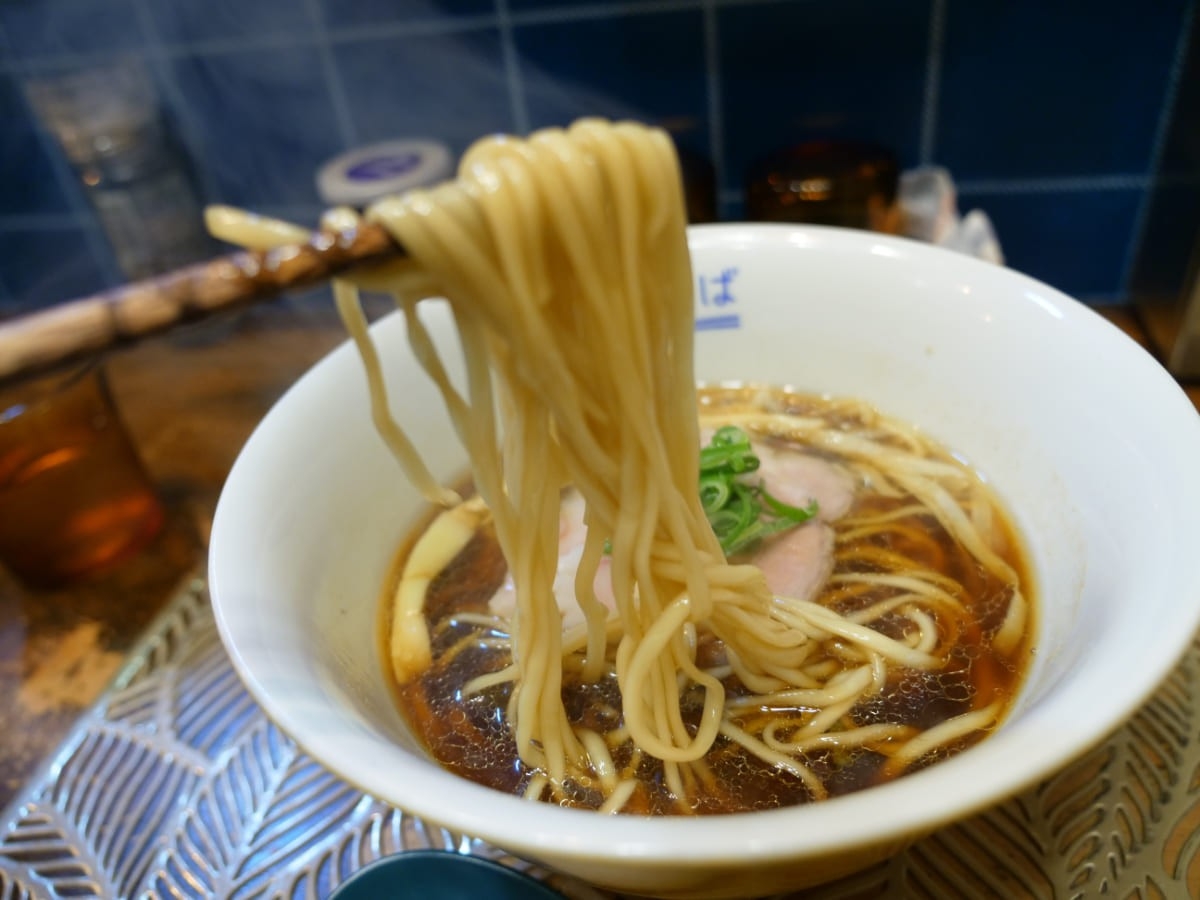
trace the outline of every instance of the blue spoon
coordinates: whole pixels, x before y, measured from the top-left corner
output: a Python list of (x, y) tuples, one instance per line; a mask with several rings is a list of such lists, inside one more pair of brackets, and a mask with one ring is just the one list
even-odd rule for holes
[(528, 875), (483, 858), (443, 851), (409, 851), (390, 856), (371, 863), (355, 873), (335, 890), (329, 900), (477, 900), (562, 900), (562, 895)]

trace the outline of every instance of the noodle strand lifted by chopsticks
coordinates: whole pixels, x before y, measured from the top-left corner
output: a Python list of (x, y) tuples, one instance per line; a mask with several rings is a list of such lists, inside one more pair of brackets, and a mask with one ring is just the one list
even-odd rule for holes
[[(544, 131), (525, 141), (502, 139), (478, 143), (462, 161), (458, 183), (384, 202), (370, 211), (449, 297), (457, 319), (486, 322), (491, 366), (504, 412), (505, 445), (499, 454), (464, 437), (474, 470), (495, 476), (479, 479), (480, 494), (495, 517), (496, 532), (518, 591), (514, 649), (519, 671), (514, 721), (521, 758), (561, 783), (569, 765), (586, 767), (586, 754), (569, 727), (561, 699), (561, 633), (552, 583), (557, 554), (557, 503), (562, 488), (572, 483), (587, 503), (589, 531), (579, 582), (585, 585), (607, 539), (623, 633), (615, 654), (627, 725), (635, 743), (662, 759), (693, 760), (704, 755), (715, 736), (725, 696), (720, 683), (694, 669), (681, 629), (686, 622), (710, 619), (712, 604), (705, 569), (726, 566), (695, 494), (698, 436), (691, 341), (691, 276), (673, 147), (664, 134), (638, 126), (582, 122), (568, 132)], [(681, 671), (706, 682), (705, 725), (695, 737), (681, 720), (677, 691)], [(591, 626), (585, 674), (596, 676), (604, 646), (604, 610), (589, 599), (584, 588), (584, 610)], [(764, 616), (771, 600), (756, 569), (744, 568), (742, 589), (755, 593)], [(682, 563), (683, 578), (663, 576), (661, 563)], [(455, 419), (462, 435), (469, 424)]]

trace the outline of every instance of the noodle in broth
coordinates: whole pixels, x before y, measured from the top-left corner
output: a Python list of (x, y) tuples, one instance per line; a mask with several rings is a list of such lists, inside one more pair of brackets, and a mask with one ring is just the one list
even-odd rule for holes
[[(465, 154), (456, 182), (379, 202), (367, 212), (404, 246), (409, 258), (334, 282), (337, 306), (364, 359), (376, 425), (412, 481), (443, 510), (407, 554), (392, 602), (388, 651), (392, 672), (417, 721), (437, 690), (483, 705), (514, 757), (488, 766), (519, 773), (502, 786), (534, 798), (610, 811), (705, 812), (738, 808), (713, 801), (728, 754), (796, 783), (785, 802), (822, 798), (840, 790), (833, 758), (866, 750), (887, 778), (967, 744), (999, 722), (1017, 677), (1005, 678), (1006, 691), (974, 687), (936, 724), (888, 718), (888, 691), (923, 681), (963, 681), (948, 674), (956, 647), (974, 660), (984, 645), (1015, 673), (1028, 649), (1031, 618), (1016, 545), (980, 479), (913, 431), (861, 407), (833, 415), (781, 394), (757, 404), (706, 392), (704, 414), (740, 424), (756, 437), (835, 461), (878, 501), (858, 503), (835, 527), (838, 560), (818, 597), (773, 592), (762, 567), (725, 556), (697, 491), (701, 434), (694, 377), (692, 283), (679, 174), (672, 145), (664, 133), (641, 125), (584, 120), (568, 129), (480, 141)], [(405, 315), (412, 352), (437, 386), (470, 460), (474, 494), (466, 500), (436, 483), (393, 418), (357, 289), (387, 290)], [(478, 585), (449, 600), (437, 596), (483, 542), (513, 582), (511, 612), (478, 607)], [(557, 592), (563, 498), (571, 491), (581, 499), (584, 531), (570, 593), (576, 624), (566, 628)], [(428, 296), (449, 300), (465, 364), (465, 386), (455, 385), (416, 311)], [(932, 544), (961, 563), (961, 578), (897, 548)], [(246, 243), (256, 238), (250, 220), (234, 220), (220, 236)], [(971, 571), (988, 581), (987, 614), (973, 608)], [(466, 732), (417, 724), (461, 744)], [(601, 570), (610, 589), (606, 603), (596, 592)], [(452, 722), (466, 721), (462, 709), (443, 713)]]
[[(1012, 631), (1013, 580), (1029, 583), (1017, 538), (986, 483), (930, 440), (862, 404), (767, 389), (703, 389), (699, 394), (704, 430), (736, 422), (775, 460), (761, 472), (770, 486), (802, 467), (801, 480), (811, 479), (814, 464), (848, 475), (854, 500), (833, 522), (815, 521), (738, 557), (769, 571), (772, 582), (790, 577), (778, 560), (805, 554), (806, 528), (829, 530), (828, 569), (804, 609), (818, 604), (829, 620), (793, 621), (799, 640), (790, 671), (751, 687), (736, 676), (720, 642), (698, 630), (696, 661), (727, 690), (720, 735), (702, 760), (681, 769), (688, 791), (686, 802), (668, 785), (665, 764), (642, 753), (623, 727), (615, 666), (596, 681), (586, 682), (569, 650), (564, 657), (564, 694), (574, 730), (586, 737), (591, 758), (603, 761), (591, 778), (575, 778), (558, 801), (566, 805), (644, 813), (721, 813), (770, 808), (843, 794), (930, 764), (980, 741), (1002, 716), (1021, 680), (1030, 651), (1028, 628)], [(450, 544), (455, 553), (424, 592), (424, 617), (433, 636), (435, 663), (419, 676), (397, 686), (398, 701), (420, 737), (450, 770), (501, 790), (524, 794), (544, 789), (538, 772), (520, 763), (505, 718), (495, 715), (511, 703), (511, 617), (504, 614), (507, 566), (481, 506), (477, 526)], [(580, 627), (571, 627), (570, 598), (560, 596), (566, 647), (578, 646)], [(982, 565), (965, 544), (978, 541), (993, 549), (1001, 564)], [(702, 714), (697, 695), (680, 691), (684, 719)], [(411, 545), (401, 553), (396, 579), (415, 555)], [(559, 541), (564, 561), (572, 538), (565, 524)], [(946, 505), (969, 517), (971, 534), (963, 540), (964, 524)]]

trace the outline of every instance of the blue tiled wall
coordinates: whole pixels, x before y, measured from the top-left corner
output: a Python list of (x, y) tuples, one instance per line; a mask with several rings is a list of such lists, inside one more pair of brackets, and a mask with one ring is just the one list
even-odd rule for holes
[[(1190, 49), (1187, 38), (1197, 0), (1047, 0), (644, 0), (579, 3), (541, 0), (7, 0), (0, 1), (0, 314), (77, 296), (117, 282), (121, 276), (84, 191), (50, 135), (33, 116), (25, 88), (30, 80), (132, 55), (150, 70), (165, 114), (193, 168), (204, 201), (232, 203), (313, 222), (321, 209), (312, 178), (320, 163), (345, 148), (390, 136), (434, 136), (460, 151), (482, 132), (523, 131), (585, 115), (631, 116), (669, 126), (683, 145), (711, 159), (718, 171), (722, 215), (738, 218), (745, 165), (768, 151), (812, 137), (843, 137), (879, 141), (894, 148), (904, 166), (941, 163), (959, 182), (962, 208), (982, 207), (995, 223), (1009, 263), (1092, 303), (1123, 303), (1155, 180), (1179, 72)], [(1190, 199), (1200, 179), (1189, 171), (1173, 174)]]

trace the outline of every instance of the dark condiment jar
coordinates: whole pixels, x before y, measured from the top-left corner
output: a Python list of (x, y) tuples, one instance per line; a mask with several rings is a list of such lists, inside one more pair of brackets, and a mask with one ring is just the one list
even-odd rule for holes
[(810, 141), (773, 153), (753, 164), (747, 173), (745, 188), (745, 216), (751, 221), (796, 222), (830, 225), (893, 233), (900, 231), (900, 216), (896, 203), (899, 169), (895, 156), (887, 149), (876, 144), (841, 141)]

